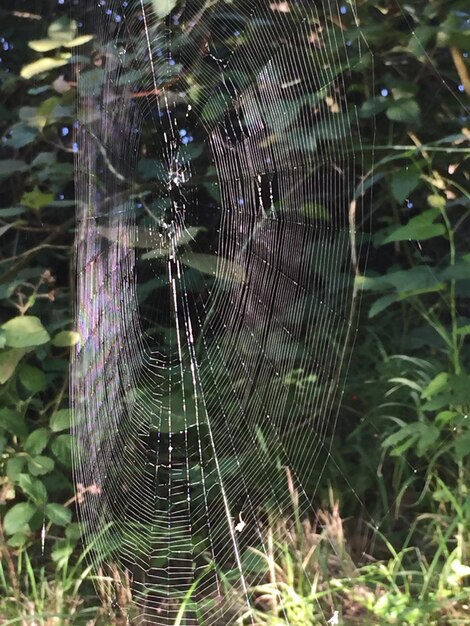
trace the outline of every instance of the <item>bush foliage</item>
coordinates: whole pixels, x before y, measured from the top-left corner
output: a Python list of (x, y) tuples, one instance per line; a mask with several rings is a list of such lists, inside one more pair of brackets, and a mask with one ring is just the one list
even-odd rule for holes
[[(465, 0), (439, 0), (402, 5), (392, 1), (358, 0), (358, 19), (369, 46), (353, 87), (365, 153), (364, 186), (371, 199), (371, 247), (366, 272), (363, 258), (356, 285), (363, 291), (359, 328), (330, 461), (321, 485), (319, 507), (327, 507), (332, 489), (344, 516), (345, 547), (361, 572), (352, 584), (344, 570), (324, 573), (323, 594), (333, 599), (323, 609), (333, 613), (338, 599), (343, 597), (344, 623), (468, 624), (462, 590), (470, 574), (470, 497), (469, 492), (470, 430), (470, 391), (468, 337), (470, 333), (470, 208), (468, 159), (470, 155), (469, 97), (470, 12)], [(73, 158), (74, 150), (75, 54), (91, 60), (94, 41), (70, 19), (70, 2), (22, 0), (1, 10), (0, 117), (1, 256), (0, 261), (0, 511), (1, 515), (0, 622), (22, 624), (32, 602), (34, 615), (59, 615), (65, 624), (108, 619), (97, 616), (87, 570), (80, 551), (71, 475), (71, 443), (67, 377), (70, 349), (78, 340), (72, 320), (74, 212)], [(252, 617), (257, 623), (282, 624), (266, 617), (278, 602), (289, 603), (290, 624), (314, 624), (319, 618), (311, 606), (313, 590), (288, 575), (258, 592), (277, 598)], [(293, 571), (292, 559), (304, 549), (282, 543), (282, 528), (271, 557), (283, 572)], [(145, 158), (138, 168), (145, 180)], [(195, 137), (194, 155), (201, 149)]]

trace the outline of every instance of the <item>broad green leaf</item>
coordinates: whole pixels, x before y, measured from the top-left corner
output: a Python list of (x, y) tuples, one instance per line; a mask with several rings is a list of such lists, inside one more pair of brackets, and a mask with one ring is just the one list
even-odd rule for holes
[(65, 531), (65, 534), (67, 538), (73, 541), (79, 540), (80, 539), (82, 535), (81, 531), (80, 524), (76, 523), (72, 523), (67, 526), (67, 527)]
[(80, 340), (80, 336), (78, 332), (74, 331), (62, 331), (53, 337), (51, 344), (56, 347), (71, 347), (77, 344)]
[(11, 176), (15, 174), (24, 172), (28, 170), (29, 166), (24, 161), (12, 159), (4, 159), (0, 161), (0, 180)]
[(36, 508), (30, 503), (20, 503), (15, 505), (7, 512), (3, 521), (3, 527), (6, 534), (11, 535), (24, 530), (28, 523), (36, 512)]
[(19, 362), (26, 352), (24, 349), (16, 348), (8, 350), (2, 350), (0, 353), (0, 384), (6, 383), (11, 377), (14, 373), (17, 366)]
[(9, 480), (14, 483), (18, 481), (20, 476), (27, 461), (26, 456), (16, 456), (8, 459), (6, 466), (6, 474)]
[(377, 97), (365, 101), (361, 106), (359, 112), (359, 116), (362, 118), (371, 118), (387, 109), (388, 101), (386, 97)]
[(69, 467), (71, 466), (71, 455), (72, 439), (71, 435), (67, 434), (63, 434), (56, 437), (52, 442), (51, 447), (52, 451), (59, 461), (66, 466)]
[(397, 202), (401, 204), (406, 200), (411, 192), (418, 186), (420, 179), (420, 173), (417, 167), (411, 166), (397, 172), (392, 175), (391, 184), (392, 193)]
[(7, 540), (7, 545), (14, 548), (20, 548), (26, 544), (30, 538), (28, 534), (23, 532), (17, 532), (19, 533), (15, 533)]
[(407, 98), (403, 98), (393, 102), (386, 110), (386, 115), (390, 120), (408, 124), (419, 124), (421, 114), (419, 104), (413, 99)]
[(463, 259), (458, 261), (454, 265), (450, 265), (443, 270), (440, 274), (440, 278), (446, 281), (457, 280), (470, 280), (470, 259), (466, 260)]
[(18, 478), (18, 484), (24, 493), (28, 495), (34, 502), (38, 507), (43, 506), (47, 499), (47, 492), (45, 487), (43, 483), (38, 479), (31, 476), (28, 474), (21, 473)]
[(28, 469), (30, 473), (34, 476), (38, 476), (47, 474), (53, 470), (55, 464), (52, 458), (40, 455), (33, 458), (28, 461)]
[(19, 116), (21, 121), (27, 123), (31, 127), (38, 128), (36, 129), (42, 130), (47, 122), (47, 116), (41, 113), (38, 107), (25, 106), (20, 108), (19, 112)]
[(23, 67), (20, 73), (21, 77), (26, 79), (30, 79), (34, 76), (68, 64), (70, 56), (70, 55), (59, 57), (60, 58), (45, 57), (29, 64)]
[(28, 124), (29, 123), (21, 122), (11, 127), (9, 136), (7, 140), (10, 147), (19, 149), (34, 142), (38, 138), (39, 134), (38, 128), (33, 127)]
[(46, 428), (42, 427), (35, 430), (30, 434), (26, 440), (25, 445), (25, 451), (32, 456), (40, 455), (47, 445), (50, 437), (50, 431)]
[(22, 439), (28, 436), (28, 430), (23, 416), (15, 410), (8, 407), (4, 407), (0, 409), (0, 428)]
[(61, 504), (53, 503), (48, 503), (45, 510), (46, 515), (51, 522), (57, 525), (63, 526), (67, 526), (71, 522), (72, 514), (70, 509)]
[(38, 318), (33, 316), (18, 316), (8, 321), (1, 326), (6, 332), (6, 345), (15, 348), (24, 348), (37, 346), (45, 344), (50, 340), (50, 336)]
[(393, 294), (388, 294), (376, 300), (370, 308), (368, 314), (369, 318), (373, 318), (387, 308), (392, 304), (400, 300), (400, 296), (395, 293)]
[(46, 381), (46, 377), (43, 371), (37, 368), (27, 364), (25, 364), (20, 367), (19, 372), (19, 379), (23, 386), (30, 392), (35, 393), (42, 391), (46, 388), (47, 384)]
[(82, 73), (81, 73), (78, 79), (77, 88), (80, 95), (85, 96), (91, 96), (95, 94), (100, 94), (106, 78), (105, 70), (100, 68), (95, 68)]
[(446, 231), (444, 224), (436, 224), (432, 223), (441, 215), (438, 209), (431, 208), (410, 219), (406, 225), (400, 226), (394, 230), (383, 240), (382, 245), (397, 241), (418, 240), (426, 240), (438, 236), (444, 235)]
[(397, 291), (402, 298), (419, 291), (423, 292), (429, 292), (438, 291), (444, 287), (444, 283), (439, 281), (439, 278), (431, 271), (429, 267), (423, 265), (419, 265), (407, 270), (394, 271), (390, 271), (386, 274), (378, 276), (360, 276), (356, 281), (358, 288), (378, 292), (387, 291), (393, 289)]
[(58, 432), (70, 429), (71, 419), (71, 413), (69, 409), (60, 409), (53, 414), (50, 421), (50, 427), (53, 432)]

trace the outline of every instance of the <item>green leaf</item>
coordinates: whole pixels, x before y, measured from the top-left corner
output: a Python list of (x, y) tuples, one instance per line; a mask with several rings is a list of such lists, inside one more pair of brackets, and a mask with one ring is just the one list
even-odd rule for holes
[(38, 507), (42, 508), (47, 499), (47, 492), (45, 487), (43, 483), (38, 479), (31, 476), (28, 474), (21, 473), (18, 478), (18, 484), (24, 493), (29, 496)]
[(187, 251), (181, 258), (184, 264), (199, 271), (204, 274), (239, 283), (244, 283), (246, 279), (246, 274), (244, 268), (237, 263), (216, 255), (202, 254)]
[(105, 70), (100, 68), (95, 68), (80, 74), (78, 79), (77, 86), (78, 93), (83, 96), (91, 96), (100, 94), (106, 78)]
[(21, 77), (26, 79), (30, 79), (34, 76), (68, 64), (69, 63), (70, 53), (65, 57), (60, 58), (45, 57), (29, 64), (23, 67), (20, 73)]
[(28, 469), (30, 473), (34, 476), (38, 476), (47, 474), (53, 470), (55, 465), (53, 459), (43, 456), (36, 456), (28, 461)]
[(19, 379), (23, 386), (30, 392), (35, 393), (42, 391), (46, 388), (47, 384), (46, 381), (46, 377), (43, 371), (35, 367), (31, 366), (27, 364), (21, 366), (19, 373)]
[(51, 448), (54, 454), (61, 463), (68, 467), (72, 466), (71, 465), (71, 457), (72, 439), (71, 435), (67, 434), (63, 434), (56, 437), (52, 443)]
[(0, 384), (6, 383), (11, 377), (14, 373), (19, 362), (26, 352), (24, 349), (16, 348), (0, 352)]
[(14, 483), (18, 481), (24, 467), (26, 463), (26, 456), (16, 456), (8, 459), (6, 466), (6, 474), (9, 480)]
[(388, 101), (386, 97), (377, 97), (365, 101), (361, 106), (359, 112), (359, 116), (362, 118), (370, 118), (387, 109)]
[(6, 514), (3, 523), (4, 530), (7, 535), (11, 535), (24, 530), (28, 523), (36, 512), (36, 507), (29, 503), (20, 503), (13, 506)]
[(51, 554), (52, 558), (58, 569), (67, 567), (74, 550), (74, 543), (68, 540), (64, 541), (57, 541)]
[(22, 205), (34, 210), (38, 210), (48, 205), (53, 201), (54, 197), (54, 193), (43, 192), (36, 186), (32, 191), (23, 193), (20, 202)]
[(55, 412), (52, 416), (50, 422), (50, 427), (53, 432), (59, 432), (70, 428), (71, 417), (71, 413), (69, 409), (62, 409)]
[(62, 45), (59, 41), (52, 39), (43, 39), (39, 40), (35, 40), (28, 42), (28, 46), (35, 51), (40, 52), (48, 52), (54, 50), (58, 48)]
[(397, 202), (401, 204), (406, 200), (411, 192), (418, 186), (420, 179), (420, 171), (415, 167), (411, 166), (397, 172), (392, 175), (391, 184), (392, 193)]
[(14, 174), (21, 173), (26, 171), (30, 168), (24, 161), (12, 159), (4, 159), (0, 161), (0, 179), (8, 178)]
[(11, 127), (10, 131), (10, 135), (7, 140), (8, 146), (19, 149), (34, 142), (37, 138), (39, 136), (39, 132), (38, 128), (35, 128), (24, 122), (21, 122)]
[(65, 43), (69, 42), (75, 38), (77, 33), (77, 25), (76, 21), (64, 16), (53, 22), (49, 27), (47, 33), (49, 38), (61, 43)]
[(177, 0), (152, 0), (153, 9), (158, 18), (162, 18), (168, 15), (175, 7), (177, 3)]
[(431, 424), (420, 423), (419, 434), (417, 441), (416, 451), (418, 456), (423, 456), (428, 450), (432, 448), (433, 444), (438, 440), (440, 432), (438, 428)]
[(465, 336), (470, 335), (470, 324), (460, 327), (457, 331), (457, 334), (461, 336)]
[(77, 344), (80, 340), (80, 336), (78, 332), (74, 331), (62, 331), (53, 337), (51, 344), (56, 347), (71, 347)]
[(1, 428), (22, 439), (28, 436), (28, 430), (23, 416), (18, 412), (8, 407), (4, 407), (0, 409), (0, 428)]
[(441, 428), (446, 425), (450, 422), (455, 420), (459, 416), (459, 412), (449, 410), (445, 410), (438, 413), (435, 419), (436, 424), (438, 424)]
[(15, 348), (24, 348), (42, 345), (48, 342), (51, 338), (38, 318), (33, 316), (18, 316), (8, 321), (1, 326), (6, 332), (6, 345)]
[(369, 318), (373, 318), (387, 308), (392, 304), (400, 300), (400, 295), (395, 293), (393, 294), (388, 294), (376, 300), (370, 308), (368, 315)]
[(93, 35), (82, 35), (80, 36), (75, 38), (63, 44), (66, 48), (78, 47), (90, 41), (94, 38)]
[(441, 372), (435, 376), (435, 377), (427, 386), (423, 391), (421, 395), (423, 399), (430, 399), (439, 393), (447, 387), (449, 382), (449, 373), (445, 372)]
[(46, 428), (38, 428), (31, 433), (26, 440), (25, 444), (25, 448), (26, 452), (32, 456), (36, 456), (40, 454), (45, 448), (49, 440), (50, 435), (50, 431)]
[(418, 240), (426, 240), (438, 236), (444, 235), (446, 231), (444, 224), (436, 224), (432, 223), (441, 215), (438, 209), (431, 208), (416, 216), (410, 219), (406, 225), (398, 227), (394, 230), (383, 240), (382, 245), (397, 241)]
[(470, 432), (467, 432), (457, 438), (456, 439), (454, 445), (456, 458), (460, 461), (469, 456), (470, 454)]
[[(454, 264), (447, 267), (439, 274), (440, 278), (446, 281), (457, 280), (470, 280), (470, 259), (466, 260), (462, 259)], [(459, 334), (461, 334), (461, 330), (458, 330)]]
[(387, 109), (386, 114), (390, 120), (408, 124), (417, 124), (420, 122), (421, 112), (418, 103), (413, 99), (405, 98), (394, 101)]
[(21, 532), (17, 532), (19, 533), (14, 533), (9, 539), (7, 542), (7, 545), (14, 548), (20, 548), (26, 544), (29, 539), (29, 535), (25, 533)]
[(71, 521), (72, 515), (71, 510), (63, 505), (55, 503), (51, 503), (46, 505), (45, 513), (49, 520), (53, 523), (60, 526), (67, 526)]
[(67, 526), (65, 533), (66, 537), (70, 540), (75, 541), (81, 538), (82, 535), (80, 525), (77, 523), (71, 523), (71, 524)]

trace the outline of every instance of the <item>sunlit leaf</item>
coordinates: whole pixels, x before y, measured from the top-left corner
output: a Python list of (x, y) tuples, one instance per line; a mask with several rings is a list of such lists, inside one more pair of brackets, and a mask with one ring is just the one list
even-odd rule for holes
[(169, 14), (173, 10), (177, 3), (177, 0), (152, 0), (153, 10), (154, 8), (155, 13), (158, 17), (162, 18)]
[(2, 326), (6, 333), (6, 345), (15, 348), (23, 348), (42, 345), (50, 340), (50, 336), (38, 318), (33, 316), (18, 316), (6, 322)]
[(37, 75), (68, 64), (70, 55), (66, 58), (59, 58), (45, 57), (29, 64), (25, 66), (21, 69), (20, 76), (26, 79), (29, 79)]
[(54, 336), (51, 342), (53, 346), (58, 347), (71, 347), (77, 344), (80, 340), (80, 336), (78, 332), (74, 331), (66, 331), (68, 330), (60, 332)]
[(0, 384), (4, 384), (10, 379), (14, 372), (19, 362), (26, 352), (24, 349), (10, 349), (12, 350), (0, 351)]

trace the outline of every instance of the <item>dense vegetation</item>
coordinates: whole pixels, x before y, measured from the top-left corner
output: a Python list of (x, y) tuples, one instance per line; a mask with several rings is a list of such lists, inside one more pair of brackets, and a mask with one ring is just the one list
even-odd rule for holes
[[(465, 0), (438, 0), (401, 6), (393, 1), (359, 0), (357, 8), (362, 31), (370, 47), (351, 88), (358, 108), (365, 153), (365, 191), (371, 199), (371, 242), (367, 268), (356, 278), (363, 293), (357, 338), (329, 463), (316, 496), (319, 524), (299, 519), (290, 540), (282, 521), (272, 526), (273, 549), (264, 563), (266, 583), (253, 590), (254, 612), (238, 623), (281, 625), (285, 615), (293, 626), (320, 624), (324, 615), (344, 624), (424, 624), (449, 625), (470, 623), (468, 598), (470, 594), (470, 355), (467, 344), (470, 333), (470, 208), (468, 159), (470, 155), (469, 94), (470, 11)], [(0, 334), (0, 623), (5, 624), (115, 624), (121, 619), (97, 597), (79, 540), (71, 478), (71, 444), (67, 373), (70, 348), (77, 340), (72, 320), (74, 213), (74, 106), (77, 87), (72, 46), (79, 46), (83, 62), (92, 58), (93, 43), (70, 19), (70, 2), (17, 0), (14, 7), (0, 8), (0, 94), (1, 153), (0, 164), (0, 296), (2, 303)], [(113, 580), (103, 576), (95, 584), (103, 599)], [(303, 561), (315, 585), (301, 575)], [(355, 26), (345, 18), (345, 27), (354, 38)], [(198, 158), (197, 136), (192, 154)], [(290, 487), (294, 506), (298, 496)]]

